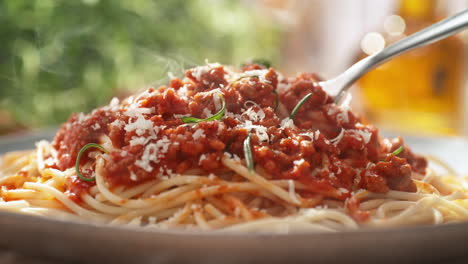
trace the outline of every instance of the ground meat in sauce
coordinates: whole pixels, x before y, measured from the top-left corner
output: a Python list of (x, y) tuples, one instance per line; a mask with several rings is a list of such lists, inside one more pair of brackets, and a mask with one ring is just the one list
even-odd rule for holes
[[(308, 186), (308, 190), (301, 191), (301, 195), (308, 196), (320, 195), (325, 198), (344, 200), (355, 190), (364, 189), (381, 193), (393, 190), (415, 192), (416, 188), (411, 177), (413, 172), (424, 174), (427, 164), (425, 159), (413, 153), (406, 147), (398, 157), (390, 153), (404, 144), (401, 138), (383, 140), (379, 137), (378, 130), (370, 125), (363, 125), (354, 113), (334, 104), (332, 99), (317, 83), (319, 79), (313, 74), (300, 74), (293, 78), (285, 78), (273, 69), (266, 69), (259, 65), (246, 65), (240, 73), (216, 63), (188, 70), (184, 79), (173, 79), (168, 86), (148, 89), (143, 93), (95, 110), (87, 115), (74, 115), (61, 127), (53, 143), (59, 158), (54, 166), (62, 170), (73, 167), (79, 150), (87, 143), (100, 143), (107, 138), (117, 150), (110, 153), (105, 169), (105, 176), (111, 186), (124, 185), (129, 186), (187, 171), (195, 168), (202, 169), (206, 175), (225, 170), (220, 160), (226, 152), (243, 159), (243, 142), (250, 131), (255, 165), (262, 168), (272, 179), (294, 179)], [(226, 105), (226, 113), (221, 120), (201, 122), (197, 124), (183, 124), (181, 116), (205, 118), (219, 111), (221, 104), (219, 94), (223, 95)], [(70, 196), (76, 197), (95, 183), (84, 183), (78, 178), (69, 179), (67, 190)], [(288, 119), (288, 115), (301, 99), (309, 93), (313, 95), (302, 105), (293, 121)], [(82, 164), (92, 160), (85, 155)], [(277, 97), (277, 92), (280, 105), (276, 105)]]

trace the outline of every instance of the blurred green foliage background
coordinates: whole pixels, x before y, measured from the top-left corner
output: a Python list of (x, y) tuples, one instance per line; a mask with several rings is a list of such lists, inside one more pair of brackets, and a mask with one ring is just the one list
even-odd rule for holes
[(222, 63), (236, 65), (250, 58), (267, 58), (273, 61), (278, 61), (280, 36), (279, 30), (268, 18), (261, 15), (245, 1), (225, 0), (76, 0), (72, 1), (58, 0), (0, 0), (0, 122), (0, 133), (11, 130), (12, 126), (29, 128), (54, 125), (64, 121), (73, 112), (86, 112), (97, 106), (107, 103), (112, 96), (125, 94), (148, 85), (156, 85), (166, 82), (168, 72), (181, 76), (184, 68), (203, 63), (206, 57), (211, 62), (218, 61)]

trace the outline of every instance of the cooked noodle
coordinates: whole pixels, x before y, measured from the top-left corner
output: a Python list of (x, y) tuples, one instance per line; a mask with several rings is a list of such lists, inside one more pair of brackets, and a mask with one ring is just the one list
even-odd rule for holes
[[(425, 179), (425, 185), (415, 193), (396, 191), (380, 194), (364, 191), (359, 194), (360, 210), (370, 212), (369, 220), (361, 223), (352, 218), (344, 206), (329, 205), (309, 208), (317, 200), (302, 198), (295, 190), (301, 183), (290, 184), (291, 181), (273, 180), (268, 181), (254, 172), (249, 172), (242, 161), (237, 161), (225, 155), (223, 163), (233, 173), (242, 176), (245, 180), (241, 182), (231, 182), (204, 175), (177, 175), (167, 180), (150, 182), (126, 189), (112, 190), (101, 176), (99, 167), (104, 165), (106, 161), (102, 156), (98, 157), (96, 179), (97, 185), (93, 192), (82, 196), (83, 204), (78, 204), (65, 195), (64, 176), (75, 172), (45, 169), (42, 156), (51, 150), (51, 145), (43, 141), (35, 151), (6, 154), (0, 176), (2, 182), (16, 182), (19, 171), (29, 171), (28, 177), (17, 189), (8, 190), (2, 187), (0, 209), (62, 219), (133, 226), (145, 226), (153, 228), (191, 228), (201, 230), (247, 231), (262, 231), (285, 232), (304, 230), (325, 231), (333, 231), (366, 227), (379, 227), (438, 224), (468, 220), (468, 190), (460, 187), (468, 184), (467, 180), (450, 174), (442, 175), (428, 174)], [(459, 187), (456, 189), (451, 188), (456, 182)]]

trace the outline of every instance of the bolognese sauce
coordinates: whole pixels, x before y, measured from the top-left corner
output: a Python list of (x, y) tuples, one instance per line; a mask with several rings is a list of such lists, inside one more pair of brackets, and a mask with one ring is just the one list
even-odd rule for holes
[[(307, 186), (299, 193), (305, 197), (310, 196), (343, 200), (349, 198), (352, 192), (361, 189), (383, 194), (391, 190), (414, 192), (416, 187), (411, 178), (413, 172), (424, 174), (428, 163), (424, 158), (413, 153), (400, 138), (391, 140), (381, 138), (376, 127), (361, 123), (361, 119), (346, 105), (336, 105), (333, 100), (318, 84), (320, 80), (317, 75), (304, 73), (292, 78), (286, 78), (274, 69), (255, 64), (246, 65), (240, 72), (218, 64), (209, 64), (187, 70), (183, 79), (175, 78), (166, 86), (148, 89), (140, 94), (121, 101), (113, 99), (109, 105), (99, 108), (88, 114), (74, 114), (60, 129), (53, 142), (59, 160), (49, 166), (63, 170), (73, 167), (81, 148), (89, 143), (111, 142), (113, 147), (107, 156), (104, 176), (111, 186), (132, 186), (156, 179), (163, 180), (178, 174), (200, 171), (207, 175), (222, 174), (225, 169), (221, 160), (225, 154), (239, 160), (245, 160), (244, 142), (249, 135), (254, 169), (266, 179), (293, 179)], [(69, 197), (76, 198), (95, 184), (72, 176), (66, 186)], [(91, 160), (89, 152), (79, 161), (83, 164)], [(86, 175), (93, 175), (92, 168), (81, 172)], [(197, 122), (186, 122), (187, 117), (193, 118)]]

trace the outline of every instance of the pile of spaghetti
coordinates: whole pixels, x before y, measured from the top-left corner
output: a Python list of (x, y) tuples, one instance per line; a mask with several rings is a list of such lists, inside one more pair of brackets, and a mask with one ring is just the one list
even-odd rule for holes
[(60, 129), (51, 143), (44, 141), (38, 142), (34, 151), (16, 152), (4, 155), (0, 169), (0, 209), (64, 219), (121, 225), (134, 225), (149, 228), (177, 228), (203, 230), (255, 231), (287, 232), (297, 230), (337, 230), (379, 226), (394, 226), (444, 223), (468, 220), (468, 180), (454, 176), (448, 168), (446, 175), (437, 175), (427, 167), (427, 160), (413, 153), (400, 138), (389, 140), (380, 137), (376, 128), (365, 124), (350, 110), (348, 97), (338, 104), (317, 84), (319, 80), (315, 74), (300, 74), (293, 78), (286, 78), (273, 69), (257, 64), (249, 64), (239, 71), (217, 64), (208, 64), (188, 70), (183, 79), (173, 78), (167, 86), (152, 88), (121, 101), (114, 99), (106, 106), (97, 109), (88, 114), (74, 114)]

